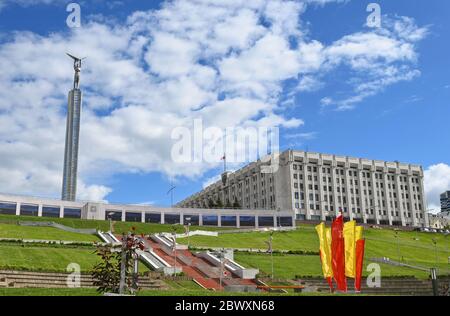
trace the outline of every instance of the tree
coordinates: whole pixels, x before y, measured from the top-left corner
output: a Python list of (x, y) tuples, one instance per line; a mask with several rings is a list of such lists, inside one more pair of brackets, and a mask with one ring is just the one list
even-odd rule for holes
[[(137, 249), (143, 250), (145, 246), (141, 238), (137, 237), (134, 233), (128, 233), (128, 235), (123, 235), (123, 242), (121, 246), (105, 245), (98, 245), (95, 253), (101, 257), (101, 261), (94, 266), (92, 275), (94, 280), (94, 285), (97, 286), (97, 291), (101, 293), (107, 292), (125, 294), (125, 292), (133, 294), (138, 290), (137, 274), (134, 270), (134, 263), (138, 258)], [(121, 282), (122, 262), (125, 279), (124, 287), (121, 290)], [(135, 229), (133, 226), (133, 232)]]
[(216, 203), (216, 207), (219, 208), (223, 208), (223, 204), (220, 198), (219, 197)]
[(241, 206), (237, 199), (235, 198), (233, 205), (233, 208), (238, 209), (242, 208), (241, 207)]
[(101, 261), (94, 266), (92, 275), (94, 280), (94, 284), (97, 288), (97, 292), (103, 293), (107, 292), (118, 293), (119, 291), (120, 277), (120, 273), (121, 251), (113, 251), (113, 247), (110, 245), (99, 245), (96, 250), (96, 254), (101, 257)]

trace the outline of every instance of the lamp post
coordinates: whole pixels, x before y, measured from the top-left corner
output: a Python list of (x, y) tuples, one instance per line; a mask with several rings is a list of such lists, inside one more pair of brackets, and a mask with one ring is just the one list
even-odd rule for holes
[(432, 238), (432, 241), (434, 245), (435, 249), (435, 257), (436, 269), (438, 269), (438, 255), (437, 244), (437, 240), (436, 238)]
[(270, 233), (269, 242), (269, 249), (271, 256), (271, 267), (272, 277), (272, 281), (274, 278), (274, 270), (273, 253), (273, 232)]
[(276, 210), (276, 217), (275, 215), (276, 224), (273, 226), (276, 228), (281, 228), (282, 226), (281, 227), (280, 215), (279, 215), (281, 211), (281, 209), (279, 206)]
[(221, 291), (223, 289), (222, 282), (224, 270), (224, 255), (225, 249), (221, 249), (219, 253), (220, 263), (220, 274), (219, 279), (220, 287)]
[(187, 217), (186, 219), (187, 225), (186, 224), (187, 232), (187, 236), (188, 242), (187, 244), (189, 250), (190, 244), (190, 229), (191, 221), (191, 217)]
[(176, 273), (176, 265), (177, 261), (176, 250), (176, 228), (174, 227), (172, 227), (173, 231), (172, 235), (173, 237), (173, 245), (174, 261), (174, 276)]
[(108, 212), (107, 215), (109, 222), (109, 226), (111, 234), (112, 232), (112, 216), (113, 212)]
[(449, 243), (447, 239), (450, 234), (446, 234), (445, 236), (446, 242), (446, 246), (447, 262), (447, 274), (450, 275), (450, 264), (449, 247)]
[(400, 254), (399, 241), (398, 230), (395, 230), (395, 235), (397, 246), (397, 250), (398, 260), (400, 261), (404, 261), (402, 260), (401, 259)]

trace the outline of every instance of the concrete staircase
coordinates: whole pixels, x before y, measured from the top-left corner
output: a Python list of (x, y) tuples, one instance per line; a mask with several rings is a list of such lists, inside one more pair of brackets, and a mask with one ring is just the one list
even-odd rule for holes
[[(367, 287), (366, 279), (362, 279), (362, 284), (361, 293), (371, 295), (390, 295), (413, 296), (432, 296), (433, 293), (431, 281), (412, 278), (405, 279), (401, 278), (397, 279), (393, 278), (382, 278), (380, 288), (371, 288)], [(312, 288), (319, 292), (329, 292), (330, 290), (327, 282), (323, 279), (317, 279), (309, 279), (297, 280), (297, 284)], [(349, 292), (353, 291), (353, 280), (348, 280), (348, 288)]]
[[(17, 288), (68, 288), (70, 283), (67, 282), (69, 274), (61, 273), (28, 272), (20, 271), (0, 271), (0, 287)], [(155, 280), (145, 276), (139, 276), (139, 286), (143, 289), (168, 289), (168, 286), (161, 280)], [(82, 274), (80, 277), (80, 286), (83, 288), (92, 288), (94, 287), (92, 275), (86, 274)]]
[[(176, 267), (180, 267), (185, 274), (192, 278), (196, 282), (206, 289), (208, 289), (216, 291), (221, 289), (220, 284), (220, 269), (201, 257), (195, 256), (190, 250), (177, 250), (176, 257)], [(172, 266), (174, 266), (175, 262), (172, 250), (167, 248), (166, 246), (150, 239), (146, 241), (147, 246), (152, 248), (154, 252)], [(228, 271), (227, 276), (222, 277), (222, 286), (229, 286), (227, 285), (239, 286), (239, 285), (256, 288), (256, 283), (252, 280), (245, 280), (233, 274), (225, 268), (224, 271)]]

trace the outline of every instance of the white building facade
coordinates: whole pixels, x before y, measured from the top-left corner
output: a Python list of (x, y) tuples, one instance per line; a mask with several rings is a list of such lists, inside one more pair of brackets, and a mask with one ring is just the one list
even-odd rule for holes
[(275, 212), (271, 210), (260, 211), (240, 209), (196, 209), (161, 207), (146, 205), (120, 204), (112, 204), (100, 202), (82, 201), (67, 201), (35, 197), (0, 194), (0, 215), (6, 215), (29, 216), (33, 216), (50, 218), (73, 218), (95, 220), (108, 220), (132, 222), (167, 224), (189, 224), (201, 226), (233, 227), (240, 228), (290, 227), (295, 226), (295, 218), (292, 212)]
[[(209, 207), (212, 203), (258, 210), (274, 210), (280, 212), (293, 212), (298, 220), (307, 220), (320, 221), (331, 220), (340, 210), (346, 219), (368, 224), (421, 227), (428, 226), (428, 220), (423, 182), (423, 170), (421, 166), (396, 162), (390, 162), (300, 151), (288, 150), (275, 157), (268, 158), (252, 163), (233, 173), (228, 173), (225, 186), (221, 180), (177, 204), (178, 207), (188, 208)], [(267, 173), (267, 165), (271, 166), (272, 172)]]

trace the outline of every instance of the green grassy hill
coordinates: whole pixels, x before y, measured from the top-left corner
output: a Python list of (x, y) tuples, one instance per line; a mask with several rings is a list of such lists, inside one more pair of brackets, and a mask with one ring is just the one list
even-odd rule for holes
[[(20, 221), (51, 222), (58, 223), (70, 227), (84, 229), (97, 229), (103, 231), (109, 231), (109, 221), (103, 220), (88, 220), (64, 218), (54, 218), (36, 217), (26, 216), (4, 215), (0, 215), (0, 223), (7, 224), (16, 224)], [(138, 234), (145, 233), (143, 234), (148, 234), (164, 232), (172, 232), (174, 227), (178, 233), (182, 233), (185, 231), (183, 225), (166, 225), (150, 223), (132, 222), (114, 222), (113, 227), (115, 233), (118, 234), (130, 232), (133, 226)], [(204, 227), (191, 226), (191, 230), (195, 230), (199, 229), (204, 230), (225, 230), (231, 228)]]
[[(449, 254), (450, 239), (441, 234), (410, 232), (400, 232), (396, 235), (395, 231), (390, 229), (377, 230), (373, 229), (365, 229), (366, 246), (365, 267), (370, 263), (370, 258), (377, 257), (387, 257), (410, 264), (429, 268), (437, 266), (441, 275), (449, 272), (448, 258)], [(84, 271), (88, 271), (95, 263), (97, 259), (93, 252), (94, 248), (81, 247), (80, 249), (51, 246), (39, 247), (28, 245), (5, 243), (0, 243), (0, 268), (58, 271), (63, 271), (69, 262), (78, 262)], [(290, 279), (296, 276), (321, 276), (321, 268), (318, 253), (318, 239), (313, 225), (301, 225), (295, 231), (285, 232), (276, 232), (273, 237), (274, 249), (294, 252), (290, 254), (274, 254), (274, 268), (276, 277)], [(89, 220), (8, 216), (0, 215), (0, 238), (65, 240), (78, 241), (99, 241), (94, 235), (86, 235), (66, 232), (55, 228), (19, 226), (17, 221), (53, 221), (73, 228), (96, 228), (104, 231), (109, 230), (109, 222)], [(215, 237), (194, 236), (190, 238), (190, 245), (196, 247), (211, 247), (267, 249), (268, 232), (253, 232), (249, 233), (225, 233)], [(148, 234), (160, 232), (170, 232), (174, 226), (178, 232), (184, 232), (184, 228), (180, 225), (168, 225), (141, 223), (132, 223), (116, 222), (114, 228), (116, 233), (128, 232), (133, 227), (137, 228), (135, 232)], [(271, 275), (271, 262), (270, 255), (265, 253), (258, 254), (246, 252), (237, 252), (235, 256), (237, 261), (248, 267), (259, 268), (263, 275)], [(406, 268), (400, 268), (381, 264), (383, 276), (415, 276), (423, 278), (427, 277), (428, 273)], [(219, 229), (214, 227), (194, 227), (190, 229), (215, 230)], [(178, 239), (182, 243), (187, 243), (187, 239)], [(433, 242), (433, 238), (437, 241), (436, 248)]]
[[(438, 267), (440, 274), (449, 273), (450, 266), (448, 262), (450, 239), (441, 234), (398, 231), (398, 236), (393, 229), (366, 229), (364, 233), (366, 239), (365, 266), (371, 263), (369, 259), (374, 258), (387, 257), (391, 259), (413, 265), (427, 268)], [(274, 264), (275, 276), (282, 278), (292, 278), (296, 276), (321, 276), (320, 260), (318, 254), (319, 244), (314, 225), (301, 225), (297, 230), (288, 232), (278, 232), (273, 235), (273, 242), (274, 250), (313, 252), (314, 254), (307, 255), (295, 254), (274, 254)], [(267, 249), (267, 242), (269, 238), (269, 232), (253, 232), (249, 233), (222, 234), (217, 237), (194, 236), (190, 238), (190, 245), (194, 247), (205, 247)], [(236, 260), (246, 266), (258, 268), (266, 275), (271, 275), (271, 260), (269, 254), (259, 254), (242, 252), (236, 254)], [(428, 277), (428, 273), (408, 268), (390, 266), (382, 264), (382, 276), (414, 276), (422, 278)], [(182, 243), (187, 243), (186, 239), (178, 239)], [(433, 239), (437, 242), (435, 247)]]
[(91, 242), (100, 241), (98, 237), (94, 235), (76, 233), (64, 231), (56, 228), (50, 227), (41, 227), (21, 226), (14, 224), (4, 224), (0, 223), (0, 238), (26, 239), (41, 240), (69, 241)]

